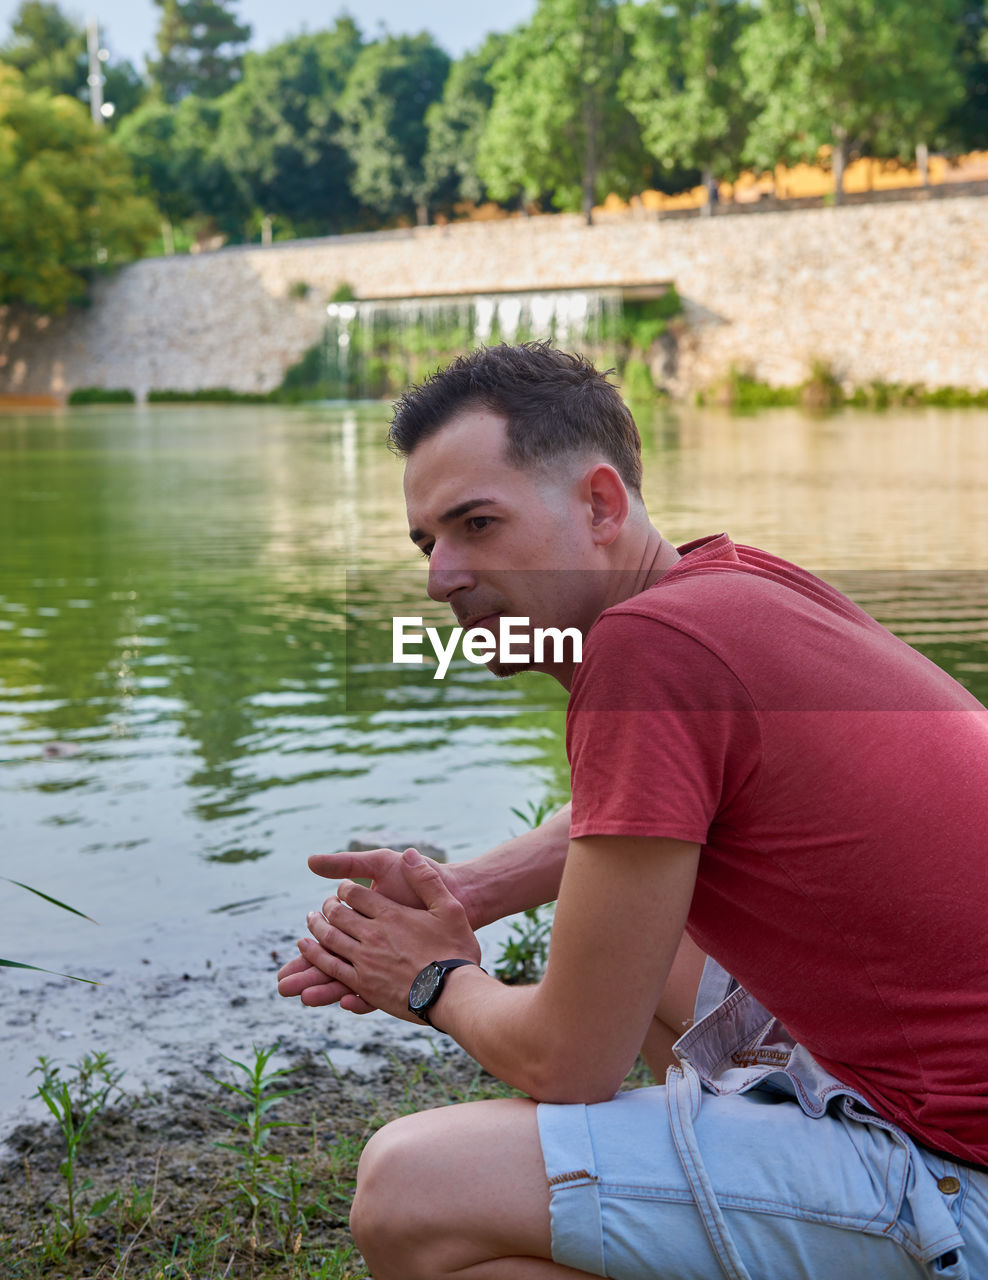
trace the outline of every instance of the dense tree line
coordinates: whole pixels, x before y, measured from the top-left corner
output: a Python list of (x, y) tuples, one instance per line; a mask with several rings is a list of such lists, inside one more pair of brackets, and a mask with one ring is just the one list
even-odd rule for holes
[[(906, 160), (919, 148), (957, 154), (988, 147), (988, 0), (712, 0), (539, 0), (531, 21), (454, 61), (427, 35), (366, 38), (351, 18), (260, 52), (249, 51), (250, 27), (237, 19), (235, 0), (154, 0), (160, 11), (157, 48), (144, 73), (111, 56), (102, 65), (103, 95), (114, 111), (103, 127), (87, 122), (87, 35), (54, 2), (24, 0), (0, 52), (0, 302), (18, 297), (54, 307), (80, 291), (81, 267), (136, 251), (160, 234), (166, 250), (209, 228), (229, 239), (319, 234), (429, 220), (487, 200), (509, 207), (590, 211), (609, 191), (625, 195), (651, 187), (673, 190), (736, 177), (742, 170), (831, 155), (838, 200), (845, 166), (855, 154)], [(78, 155), (98, 156), (75, 241), (44, 238), (38, 223), (57, 202), (41, 200), (31, 167), (74, 172)], [(40, 259), (35, 287), (25, 283), (33, 253), (61, 253), (78, 284), (47, 288)], [(98, 186), (103, 178), (116, 182), (114, 218)]]

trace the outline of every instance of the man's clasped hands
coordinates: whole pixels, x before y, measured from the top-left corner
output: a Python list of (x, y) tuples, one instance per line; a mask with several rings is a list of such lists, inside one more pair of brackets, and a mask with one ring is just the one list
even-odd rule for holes
[(357, 853), (316, 854), (309, 858), (310, 869), (325, 878), (356, 877), (370, 878), (372, 887), (343, 878), (335, 894), (327, 898), (319, 911), (309, 912), (306, 922), (310, 935), (298, 941), (300, 955), (282, 967), (278, 974), (278, 991), (284, 997), (300, 997), (302, 1004), (317, 1006), (339, 1003), (344, 1010), (358, 1014), (380, 1009), (410, 1022), (420, 1021), (408, 1008), (409, 989), (416, 975), (432, 961), (460, 956), (480, 963), (480, 948), (465, 906), (457, 895), (454, 869), (435, 862), (411, 847), (400, 854), (387, 848)]

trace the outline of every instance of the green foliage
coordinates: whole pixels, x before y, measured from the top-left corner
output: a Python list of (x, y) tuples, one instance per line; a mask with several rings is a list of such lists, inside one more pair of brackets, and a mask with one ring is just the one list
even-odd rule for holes
[(216, 139), (221, 117), (221, 104), (190, 95), (173, 108), (156, 99), (150, 99), (122, 123), (116, 135), (120, 146), (127, 154), (143, 189), (154, 196), (161, 211), (170, 219), (179, 220), (192, 218), (213, 219), (229, 234), (239, 235), (250, 210), (244, 195), (219, 152)]
[(239, 23), (231, 7), (234, 0), (153, 0), (161, 12), (156, 40), (160, 57), (148, 65), (154, 83), (164, 101), (174, 103), (191, 94), (206, 98), (220, 97), (240, 79), (243, 49), (251, 34), (251, 25)]
[(736, 52), (740, 35), (754, 19), (757, 11), (741, 0), (648, 0), (622, 7), (621, 18), (632, 39), (631, 62), (621, 77), (621, 95), (640, 126), (645, 147), (667, 171), (682, 167), (702, 170), (706, 179), (734, 178), (741, 169), (741, 159), (752, 113)]
[[(89, 102), (88, 78), (89, 70), (86, 32), (82, 25), (62, 12), (58, 4), (40, 0), (24, 0), (11, 19), (11, 39), (0, 48), (0, 60), (21, 71), (27, 90), (43, 90), (54, 95), (68, 95)], [(111, 59), (100, 65), (104, 79), (103, 99), (115, 107), (110, 127), (137, 106), (144, 93), (144, 86), (132, 64)]]
[(800, 389), (800, 396), (803, 407), (811, 411), (820, 412), (840, 407), (844, 401), (842, 385), (830, 366), (824, 361), (817, 359), (812, 362), (810, 376)]
[(534, 984), (541, 978), (547, 961), (549, 944), (552, 927), (552, 905), (545, 907), (534, 907), (526, 910), (520, 919), (512, 923), (507, 940), (503, 944), (494, 971), (495, 976), (501, 981), (510, 985)]
[(648, 364), (639, 357), (631, 356), (625, 362), (622, 374), (622, 390), (625, 400), (633, 406), (647, 404), (655, 399), (656, 390)]
[(60, 311), (85, 295), (87, 275), (100, 265), (136, 257), (154, 234), (158, 223), (151, 205), (138, 195), (127, 159), (111, 138), (93, 124), (81, 102), (26, 90), (20, 73), (0, 63), (0, 303), (19, 302), (44, 311)]
[(559, 210), (582, 210), (589, 221), (593, 204), (612, 190), (623, 195), (640, 186), (645, 164), (637, 126), (614, 90), (629, 61), (615, 0), (540, 0), (531, 22), (513, 33), (489, 74), (496, 91), (477, 154), (477, 171), (495, 200), (507, 201), (520, 192), (529, 202), (546, 195)]
[(750, 161), (767, 168), (781, 159), (814, 160), (821, 145), (833, 146), (838, 198), (844, 162), (851, 153), (862, 148), (881, 156), (910, 156), (916, 144), (931, 136), (964, 92), (955, 59), (960, 0), (935, 0), (918, 6), (913, 0), (817, 0), (805, 5), (794, 0), (764, 0), (757, 19), (740, 38), (740, 65), (757, 107), (746, 149)]
[[(38, 897), (65, 911), (96, 923), (91, 917), (72, 906), (38, 889), (21, 882), (4, 877), (0, 877), (1, 879)], [(51, 973), (55, 972), (33, 965), (7, 959), (0, 959), (0, 967), (34, 970), (33, 971)], [(91, 985), (102, 985), (92, 980), (60, 973), (55, 976), (66, 977), (76, 981), (86, 982)]]
[[(267, 1070), (267, 1064), (281, 1046), (276, 1044), (268, 1048), (254, 1047), (254, 1061), (249, 1065), (222, 1055), (224, 1059), (246, 1076), (246, 1085), (242, 1086), (210, 1074), (209, 1078), (230, 1092), (246, 1101), (247, 1107), (243, 1114), (222, 1108), (216, 1108), (233, 1123), (239, 1140), (215, 1144), (240, 1156), (243, 1176), (235, 1185), (250, 1206), (252, 1223), (255, 1223), (260, 1206), (261, 1178), (263, 1170), (271, 1163), (282, 1163), (282, 1157), (265, 1149), (274, 1128), (295, 1126), (269, 1118), (272, 1110), (280, 1101), (301, 1091), (277, 1087), (298, 1067)], [(293, 1193), (297, 1204), (297, 1185)]]
[(343, 124), (338, 135), (353, 165), (352, 192), (382, 218), (391, 219), (414, 213), (421, 222), (427, 221), (429, 185), (424, 166), (428, 140), (426, 114), (431, 104), (440, 98), (451, 61), (426, 33), (416, 36), (389, 37), (364, 47), (354, 64), (337, 107)]
[(67, 1202), (64, 1214), (59, 1206), (49, 1242), (51, 1256), (57, 1260), (67, 1251), (73, 1252), (85, 1234), (88, 1221), (103, 1214), (116, 1198), (116, 1193), (100, 1198), (84, 1211), (77, 1202), (77, 1195), (93, 1185), (88, 1180), (76, 1186), (76, 1161), (79, 1150), (88, 1137), (94, 1121), (107, 1105), (111, 1095), (117, 1088), (124, 1072), (114, 1070), (111, 1058), (104, 1053), (84, 1055), (71, 1073), (63, 1075), (61, 1068), (42, 1055), (33, 1071), (43, 1076), (37, 1092), (54, 1117), (64, 1142), (65, 1158), (59, 1168), (65, 1183)]
[(683, 312), (682, 300), (674, 286), (670, 285), (660, 297), (645, 299), (626, 299), (622, 306), (619, 328), (619, 339), (632, 351), (647, 355), (655, 341), (667, 331), (669, 321)]
[(136, 398), (132, 390), (126, 389), (116, 389), (94, 386), (74, 389), (68, 396), (68, 404), (73, 406), (93, 404), (111, 404), (115, 403), (134, 404)]
[(467, 54), (452, 65), (444, 86), (441, 100), (433, 103), (426, 113), (428, 144), (424, 162), (425, 177), (431, 205), (451, 211), (456, 202), (464, 201), (478, 203), (486, 197), (486, 189), (477, 171), (477, 154), (495, 92), (489, 78), (490, 71), (505, 49), (506, 36), (496, 34), (488, 37), (477, 53)]
[(335, 303), (339, 303), (355, 301), (357, 298), (357, 294), (350, 283), (343, 281), (338, 284), (331, 295), (329, 301)]
[(230, 404), (235, 403), (254, 404), (267, 403), (271, 397), (264, 393), (242, 392), (220, 387), (191, 390), (155, 389), (149, 391), (147, 397), (148, 403), (209, 403)]
[(510, 812), (520, 819), (530, 830), (539, 826), (551, 816), (560, 806), (548, 799), (544, 799), (540, 801), (529, 800), (524, 808), (511, 807)]
[(216, 141), (216, 154), (234, 178), (244, 205), (288, 220), (297, 234), (324, 234), (354, 225), (361, 220), (361, 208), (351, 192), (351, 161), (337, 137), (342, 122), (336, 105), (363, 44), (360, 32), (351, 18), (340, 18), (332, 30), (295, 37), (264, 52), (246, 55), (242, 80), (221, 100), (221, 119)]
[(983, 149), (988, 141), (988, 4), (983, 0), (963, 0), (957, 34), (955, 65), (964, 83), (964, 94), (944, 121), (942, 127), (928, 139), (935, 146), (956, 154)]

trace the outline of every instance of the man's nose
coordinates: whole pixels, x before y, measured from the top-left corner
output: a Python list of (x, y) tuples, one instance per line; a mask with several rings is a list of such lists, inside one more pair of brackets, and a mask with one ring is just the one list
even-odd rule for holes
[(433, 548), (429, 561), (428, 592), (430, 598), (439, 602), (450, 602), (457, 591), (472, 588), (476, 581), (475, 575), (469, 567), (459, 561), (455, 554), (448, 551), (437, 541)]

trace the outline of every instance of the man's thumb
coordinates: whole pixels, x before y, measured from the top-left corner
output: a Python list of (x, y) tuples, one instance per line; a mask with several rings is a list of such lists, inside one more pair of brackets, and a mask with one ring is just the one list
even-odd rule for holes
[(414, 848), (407, 848), (402, 855), (402, 867), (407, 882), (427, 909), (442, 905), (451, 896), (437, 867)]

